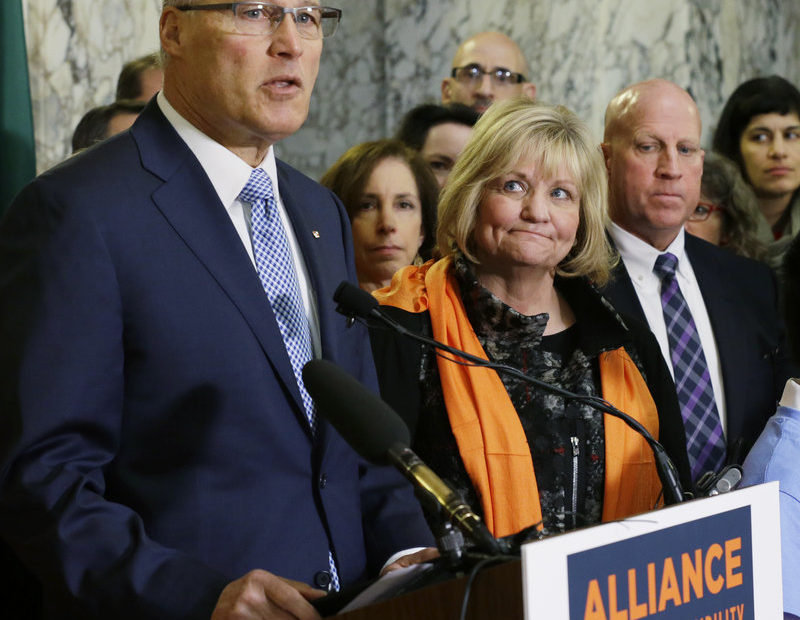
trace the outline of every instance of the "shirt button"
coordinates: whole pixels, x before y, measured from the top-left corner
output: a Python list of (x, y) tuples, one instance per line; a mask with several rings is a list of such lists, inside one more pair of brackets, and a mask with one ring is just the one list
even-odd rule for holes
[(318, 484), (320, 489), (325, 489), (327, 485), (327, 475), (324, 473), (319, 476)]

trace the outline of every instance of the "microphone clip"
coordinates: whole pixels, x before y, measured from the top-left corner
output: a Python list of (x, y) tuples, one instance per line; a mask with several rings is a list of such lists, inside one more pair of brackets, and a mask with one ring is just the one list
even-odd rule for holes
[(725, 467), (718, 473), (711, 471), (704, 473), (698, 480), (695, 486), (697, 496), (702, 497), (712, 497), (736, 489), (741, 481), (743, 475), (741, 466), (736, 464), (732, 464)]

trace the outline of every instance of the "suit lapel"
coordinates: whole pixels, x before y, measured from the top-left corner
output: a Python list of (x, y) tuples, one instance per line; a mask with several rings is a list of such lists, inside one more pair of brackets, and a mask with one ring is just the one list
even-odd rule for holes
[[(280, 196), (290, 220), (296, 240), (305, 264), (310, 286), (315, 294), (322, 357), (326, 357), (324, 352), (335, 350), (331, 339), (333, 331), (328, 325), (329, 319), (325, 310), (328, 299), (332, 299), (329, 278), (324, 277), (325, 267), (321, 260), (331, 257), (321, 256), (318, 240), (312, 232), (321, 228), (316, 222), (307, 197), (303, 200), (298, 194), (297, 183), (292, 183), (285, 165), (278, 161), (277, 167)], [(316, 439), (326, 452), (331, 439), (327, 422), (323, 417), (318, 415)]]
[(304, 427), (309, 427), (289, 358), (270, 305), (251, 261), (212, 185), (199, 163), (158, 109), (153, 101), (146, 111), (148, 115), (133, 132), (142, 154), (143, 165), (163, 179), (164, 183), (152, 196), (154, 203), (178, 235), (226, 293), (245, 319), (284, 386), (296, 405), (295, 410)]
[[(632, 316), (647, 325), (647, 320), (643, 310), (636, 291), (621, 256), (617, 264), (612, 272), (610, 281), (602, 291), (602, 293), (611, 303), (617, 311), (619, 313)], [(616, 249), (610, 236), (608, 238), (612, 246)]]
[[(338, 320), (343, 325), (343, 319), (332, 311), (333, 294), (341, 279), (332, 278), (331, 274), (337, 271), (330, 263), (331, 260), (344, 261), (341, 248), (330, 235), (334, 232), (329, 217), (322, 219), (319, 215), (330, 209), (336, 209), (336, 205), (332, 199), (329, 205), (312, 204), (299, 186), (299, 179), (289, 179), (290, 169), (278, 160), (278, 175), (281, 198), (292, 222), (293, 230), (306, 266), (310, 283), (316, 297), (321, 342), (322, 358), (335, 359), (338, 353), (338, 347), (335, 340), (336, 329), (332, 322)], [(321, 239), (317, 231), (321, 231), (327, 237)]]
[(708, 313), (718, 352), (723, 378), (726, 407), (729, 420), (728, 430), (736, 426), (730, 423), (732, 418), (736, 417), (737, 406), (732, 386), (747, 384), (746, 365), (741, 363), (740, 345), (743, 334), (742, 329), (737, 324), (737, 318), (740, 314), (737, 309), (737, 302), (734, 291), (726, 284), (728, 276), (715, 251), (709, 251), (702, 242), (687, 234), (685, 246)]
[(312, 228), (311, 215), (307, 203), (297, 196), (284, 168), (279, 162), (277, 162), (278, 182), (281, 200), (288, 215), (299, 248), (308, 273), (309, 281), (312, 290), (319, 291), (320, 277), (320, 270), (317, 258), (317, 253), (310, 240)]

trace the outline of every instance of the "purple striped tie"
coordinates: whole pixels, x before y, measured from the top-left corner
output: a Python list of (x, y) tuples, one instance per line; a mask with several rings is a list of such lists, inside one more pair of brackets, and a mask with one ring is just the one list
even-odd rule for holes
[(658, 255), (653, 271), (661, 280), (661, 302), (666, 326), (675, 382), (687, 439), (687, 446), (692, 472), (692, 477), (695, 481), (706, 471), (719, 471), (725, 462), (725, 441), (710, 379), (710, 375), (695, 323), (675, 277), (678, 260), (671, 252)]

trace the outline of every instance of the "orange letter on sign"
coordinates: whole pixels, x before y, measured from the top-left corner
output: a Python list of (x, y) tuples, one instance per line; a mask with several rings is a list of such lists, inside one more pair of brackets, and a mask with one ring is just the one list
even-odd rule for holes
[(742, 572), (734, 573), (734, 569), (741, 568), (741, 555), (734, 555), (734, 551), (741, 551), (741, 536), (725, 542), (726, 587), (729, 589), (742, 585), (743, 579)]
[(724, 579), (721, 574), (715, 579), (712, 574), (711, 567), (713, 560), (722, 558), (723, 554), (722, 548), (719, 544), (715, 543), (709, 547), (706, 556), (704, 566), (705, 580), (709, 591), (713, 594), (718, 594), (724, 586)]
[(630, 611), (630, 620), (638, 620), (647, 616), (647, 607), (646, 603), (637, 604), (637, 594), (636, 573), (635, 569), (632, 568), (628, 570), (628, 599)]
[(668, 600), (672, 600), (675, 606), (680, 606), (682, 602), (680, 592), (673, 561), (671, 557), (667, 557), (664, 562), (663, 573), (662, 578), (658, 612), (664, 611)]
[(617, 605), (617, 582), (615, 573), (608, 576), (609, 600), (609, 616), (610, 620), (628, 620), (628, 614), (627, 609), (618, 610)]
[(682, 573), (683, 601), (688, 603), (691, 599), (691, 594), (689, 590), (690, 585), (697, 599), (702, 598), (704, 593), (702, 575), (703, 577), (702, 550), (697, 548), (694, 553), (695, 557), (693, 564), (689, 553), (683, 553), (681, 557), (682, 561)]
[(598, 580), (594, 579), (589, 582), (587, 596), (584, 620), (607, 620), (607, 616), (605, 611), (601, 593), (599, 587)]

